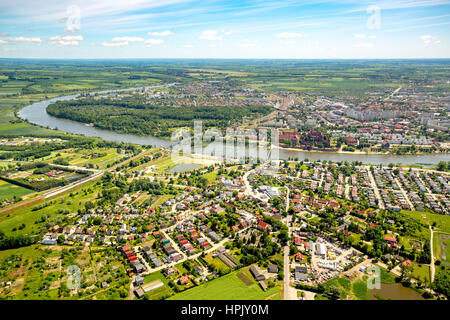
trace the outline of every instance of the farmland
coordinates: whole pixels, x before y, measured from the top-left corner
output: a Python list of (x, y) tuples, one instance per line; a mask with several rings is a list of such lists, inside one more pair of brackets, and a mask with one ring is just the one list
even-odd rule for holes
[(236, 271), (207, 283), (184, 292), (177, 294), (168, 300), (212, 300), (216, 299), (225, 300), (263, 300), (267, 298), (276, 299), (280, 299), (280, 287), (278, 286), (272, 288), (265, 292), (260, 288), (258, 284), (254, 283), (248, 286), (238, 277), (240, 271)]
[(21, 187), (4, 181), (0, 180), (0, 202), (9, 199), (16, 197), (19, 198), (33, 192), (32, 190)]

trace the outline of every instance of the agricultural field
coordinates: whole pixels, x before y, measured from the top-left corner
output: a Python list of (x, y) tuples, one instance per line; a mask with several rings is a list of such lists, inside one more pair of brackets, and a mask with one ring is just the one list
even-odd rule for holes
[(144, 283), (143, 287), (145, 287), (147, 284), (152, 283), (156, 281), (161, 281), (164, 285), (158, 288), (148, 291), (145, 295), (145, 299), (152, 300), (159, 300), (167, 297), (173, 295), (173, 289), (168, 285), (169, 281), (161, 272), (156, 272), (151, 274), (144, 277)]
[[(416, 219), (417, 220), (426, 225), (430, 225), (434, 226), (434, 230), (439, 231), (450, 233), (450, 216), (444, 215), (440, 215), (429, 212), (400, 210), (401, 212)], [(428, 238), (430, 237), (428, 231)]]
[(34, 192), (33, 190), (27, 189), (7, 182), (2, 180), (0, 180), (0, 202), (2, 202), (5, 200), (9, 200), (15, 197), (19, 198)]
[(107, 168), (107, 165), (122, 157), (123, 155), (118, 154), (116, 148), (97, 148), (86, 150), (75, 148), (60, 150), (52, 152), (49, 156), (42, 158), (43, 162), (48, 163), (53, 163), (57, 164), (62, 161), (67, 162), (69, 166), (85, 167), (90, 168), (103, 169)]
[[(128, 295), (129, 281), (126, 276), (125, 270), (113, 248), (108, 250), (84, 247), (61, 247), (57, 246), (49, 247), (34, 245), (28, 247), (7, 250), (0, 252), (0, 261), (2, 268), (0, 275), (0, 281), (11, 282), (11, 286), (3, 288), (0, 292), (2, 298), (27, 299), (122, 299), (124, 294)], [(69, 275), (67, 271), (70, 265), (80, 268), (81, 276), (81, 288), (73, 295), (67, 287)], [(103, 282), (109, 284), (104, 288), (100, 288)]]
[(450, 234), (446, 233), (437, 232), (433, 233), (433, 244), (434, 256), (436, 260), (440, 260), (442, 264), (447, 265), (445, 266), (450, 266)]
[(219, 258), (213, 257), (211, 252), (210, 254), (206, 255), (204, 259), (205, 261), (214, 266), (218, 269), (217, 270), (225, 273), (230, 271), (230, 268), (222, 261)]
[(248, 281), (244, 282), (238, 275), (241, 271), (236, 271), (202, 285), (177, 294), (167, 300), (212, 300), (216, 299), (225, 300), (255, 300), (276, 299), (280, 299), (281, 291), (280, 284), (274, 287), (269, 289), (265, 292), (261, 289), (259, 285), (255, 283), (250, 284)]
[[(76, 187), (65, 193), (59, 195), (52, 199), (44, 201), (42, 200), (30, 206), (20, 208), (11, 213), (0, 213), (0, 230), (7, 234), (30, 234), (39, 233), (48, 228), (47, 225), (49, 226), (67, 218), (67, 213), (71, 213), (76, 212), (78, 208), (86, 202), (91, 201), (96, 198), (100, 189), (94, 182), (90, 182), (82, 186)], [(42, 209), (34, 210), (40, 207), (42, 205)]]

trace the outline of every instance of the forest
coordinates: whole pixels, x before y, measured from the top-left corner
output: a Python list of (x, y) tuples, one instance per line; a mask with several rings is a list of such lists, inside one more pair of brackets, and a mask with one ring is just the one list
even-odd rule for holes
[(68, 119), (85, 123), (93, 123), (95, 127), (127, 134), (146, 135), (169, 138), (173, 128), (187, 127), (192, 128), (194, 120), (201, 120), (204, 128), (216, 127), (222, 129), (244, 118), (255, 118), (263, 116), (271, 112), (273, 108), (269, 106), (236, 106), (232, 107), (214, 106), (185, 106), (181, 107), (173, 106), (147, 105), (144, 101), (135, 98), (119, 100), (105, 99), (85, 98), (83, 99), (56, 102), (48, 106), (47, 111), (52, 116)]

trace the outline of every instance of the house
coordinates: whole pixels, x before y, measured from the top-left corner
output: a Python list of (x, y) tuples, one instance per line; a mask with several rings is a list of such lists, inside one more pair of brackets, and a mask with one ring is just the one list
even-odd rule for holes
[(254, 265), (253, 264), (250, 268), (250, 271), (254, 277), (257, 281), (265, 280), (265, 276), (264, 275), (258, 266)]
[(406, 260), (401, 263), (403, 266), (407, 266), (411, 265), (411, 261), (410, 260)]
[(164, 273), (166, 276), (166, 277), (170, 275), (173, 275), (175, 273), (175, 269), (172, 267), (167, 268), (164, 272)]
[(258, 282), (263, 291), (265, 291), (269, 288), (268, 287), (264, 281), (260, 281)]
[(278, 271), (278, 265), (274, 264), (270, 264), (268, 267), (268, 272), (271, 273), (278, 273), (279, 269)]
[(397, 240), (395, 238), (386, 236), (384, 239), (384, 240), (390, 244), (396, 244), (397, 242)]
[(346, 138), (345, 139), (345, 144), (350, 146), (351, 145), (357, 146), (356, 145), (358, 144), (358, 140), (356, 138), (352, 137), (348, 137)]
[(296, 261), (299, 262), (297, 261), (302, 261), (304, 257), (300, 252), (297, 252), (295, 258)]
[(138, 264), (135, 264), (135, 271), (138, 273), (144, 272), (146, 269), (144, 265), (140, 263), (136, 263)]
[(189, 277), (187, 274), (183, 276), (178, 279), (178, 284), (183, 285), (185, 285), (189, 283)]
[(308, 268), (304, 265), (300, 266), (296, 266), (294, 272), (295, 272), (294, 276), (294, 280), (297, 281), (306, 281), (308, 278), (307, 269)]
[(257, 225), (257, 228), (260, 230), (264, 231), (268, 231), (270, 232), (272, 228), (271, 227), (270, 225), (260, 220)]
[(308, 275), (305, 273), (298, 272), (296, 271), (294, 276), (294, 280), (297, 282), (300, 281), (304, 281), (308, 280)]
[(136, 289), (135, 288), (134, 292), (137, 297), (138, 299), (139, 297), (139, 299), (143, 297), (145, 293), (144, 292), (142, 288), (140, 287)]
[(134, 282), (134, 286), (137, 287), (143, 284), (144, 282), (144, 278), (141, 276), (137, 275), (135, 278)]

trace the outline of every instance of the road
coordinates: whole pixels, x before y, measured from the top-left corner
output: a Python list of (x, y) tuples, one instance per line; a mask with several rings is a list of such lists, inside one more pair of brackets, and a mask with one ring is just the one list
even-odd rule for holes
[(435, 267), (433, 249), (433, 234), (434, 232), (431, 226), (429, 226), (430, 232), (431, 232), (430, 243), (431, 260), (430, 265), (430, 274), (431, 282), (434, 282), (435, 271)]
[[(290, 261), (289, 254), (290, 250), (289, 243), (284, 247), (284, 295), (283, 300), (297, 300), (297, 293), (296, 289), (292, 288), (290, 285), (290, 275), (291, 277), (290, 270)], [(292, 233), (292, 232), (290, 225), (291, 220), (292, 222), (292, 217), (293, 216), (289, 215), (286, 219), (286, 224), (288, 228), (289, 232), (288, 231), (289, 237), (291, 237)]]
[(378, 200), (378, 205), (381, 209), (385, 209), (385, 205), (382, 199), (378, 188), (369, 166), (366, 166), (365, 169), (367, 170), (371, 186), (374, 191), (375, 195)]
[(409, 205), (411, 211), (415, 211), (415, 208), (411, 202), (407, 194), (403, 188), (402, 185), (398, 179), (399, 178), (395, 178), (394, 180), (398, 186), (400, 191), (402, 192), (403, 196), (408, 204), (408, 207)]
[(290, 272), (289, 253), (289, 246), (285, 246), (284, 249), (284, 296), (283, 300), (290, 300), (289, 298), (290, 276)]

